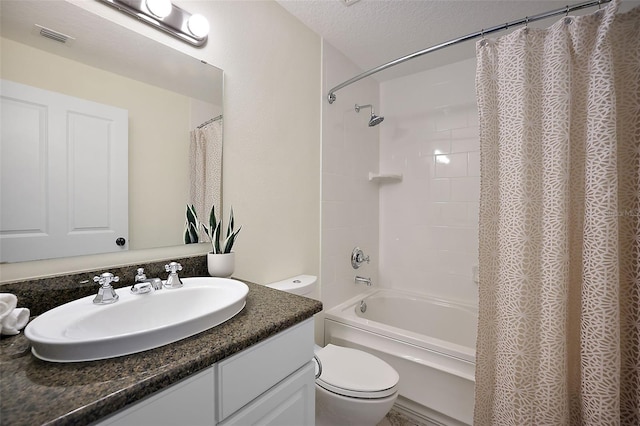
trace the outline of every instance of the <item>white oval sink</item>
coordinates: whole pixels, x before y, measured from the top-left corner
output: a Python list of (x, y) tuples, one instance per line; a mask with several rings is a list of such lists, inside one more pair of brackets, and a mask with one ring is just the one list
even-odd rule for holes
[(141, 295), (131, 294), (129, 287), (117, 289), (119, 301), (108, 305), (93, 304), (94, 295), (79, 299), (57, 307), (37, 317), (25, 328), (25, 335), (31, 342), (33, 355), (41, 359), (54, 362), (68, 362), (89, 361), (117, 357), (155, 348), (196, 334), (218, 325), (232, 318), (243, 309), (248, 291), (247, 285), (237, 280), (211, 277), (181, 278), (184, 286), (178, 289), (164, 289)]

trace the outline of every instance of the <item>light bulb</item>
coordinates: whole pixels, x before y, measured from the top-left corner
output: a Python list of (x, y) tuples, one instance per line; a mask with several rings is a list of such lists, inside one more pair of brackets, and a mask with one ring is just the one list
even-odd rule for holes
[(202, 38), (208, 35), (209, 31), (209, 24), (207, 19), (203, 15), (199, 14), (194, 14), (187, 20), (187, 25), (190, 32), (195, 36), (199, 38)]
[(161, 19), (166, 17), (171, 14), (173, 6), (170, 0), (146, 0), (146, 5), (150, 12), (155, 16)]

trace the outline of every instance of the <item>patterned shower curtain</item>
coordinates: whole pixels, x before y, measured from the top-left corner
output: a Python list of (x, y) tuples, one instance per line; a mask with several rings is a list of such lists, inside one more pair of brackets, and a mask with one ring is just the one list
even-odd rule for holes
[(477, 350), (475, 425), (639, 425), (640, 417), (640, 7), (625, 13), (618, 13), (619, 1), (615, 0), (605, 8), (587, 16), (565, 17), (548, 29), (524, 28), (494, 40), (481, 40), (477, 45), (478, 68), (476, 82), (480, 116), (481, 160), (479, 324)]
[(216, 120), (201, 128), (197, 128), (190, 133), (190, 141), (189, 157), (190, 165), (190, 181), (189, 204), (194, 205), (199, 220), (208, 227), (209, 216), (212, 206), (216, 206), (216, 217), (220, 219), (222, 186), (221, 182), (222, 172), (222, 120)]

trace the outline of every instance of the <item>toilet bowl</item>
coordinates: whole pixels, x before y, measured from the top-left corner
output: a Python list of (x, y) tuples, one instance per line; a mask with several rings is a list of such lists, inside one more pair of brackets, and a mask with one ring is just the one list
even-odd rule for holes
[[(329, 344), (324, 347), (315, 346), (316, 376), (315, 388), (316, 392), (316, 426), (350, 425), (357, 426), (374, 426), (388, 413), (397, 398), (399, 375), (388, 363), (364, 351)], [(302, 275), (267, 285), (269, 287), (301, 295), (307, 295), (315, 290), (316, 276)]]
[(388, 364), (382, 360), (364, 351), (329, 344), (316, 351), (316, 356), (322, 367), (321, 374), (316, 380), (316, 426), (350, 425), (359, 426), (369, 425), (374, 426), (389, 412), (397, 398), (397, 390), (399, 378), (398, 373)]

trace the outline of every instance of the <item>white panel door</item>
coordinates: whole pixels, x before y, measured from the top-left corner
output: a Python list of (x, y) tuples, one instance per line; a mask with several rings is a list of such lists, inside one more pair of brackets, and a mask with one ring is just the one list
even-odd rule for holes
[(0, 262), (10, 262), (110, 252), (126, 249), (128, 245), (118, 246), (115, 241), (120, 237), (128, 241), (128, 112), (122, 109), (60, 94), (1, 79), (1, 129), (0, 150), (1, 172), (0, 195)]

